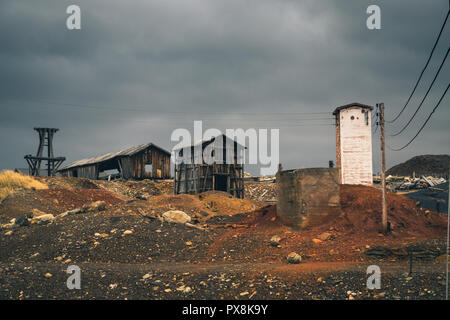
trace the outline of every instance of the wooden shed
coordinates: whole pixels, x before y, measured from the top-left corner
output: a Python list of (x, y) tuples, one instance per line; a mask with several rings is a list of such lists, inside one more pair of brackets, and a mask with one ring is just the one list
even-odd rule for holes
[(123, 179), (144, 179), (149, 178), (164, 179), (171, 178), (170, 169), (170, 161), (171, 153), (159, 147), (152, 143), (148, 143), (117, 152), (105, 154), (97, 157), (80, 160), (71, 163), (60, 170), (60, 174), (67, 177), (82, 177), (96, 180), (109, 172), (114, 171)]
[[(183, 147), (174, 151), (175, 159), (175, 169), (174, 194), (194, 194), (212, 190), (224, 191), (229, 193), (238, 198), (244, 198), (244, 183), (243, 179), (244, 175), (243, 158), (245, 147), (239, 144), (235, 141), (222, 134), (207, 140), (200, 141), (189, 146)], [(187, 152), (190, 155), (188, 160), (186, 156)]]

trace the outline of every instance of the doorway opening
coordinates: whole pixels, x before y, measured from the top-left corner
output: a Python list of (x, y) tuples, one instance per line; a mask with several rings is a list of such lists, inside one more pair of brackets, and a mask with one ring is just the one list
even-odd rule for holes
[(216, 175), (215, 178), (215, 184), (214, 189), (217, 190), (227, 192), (227, 175)]

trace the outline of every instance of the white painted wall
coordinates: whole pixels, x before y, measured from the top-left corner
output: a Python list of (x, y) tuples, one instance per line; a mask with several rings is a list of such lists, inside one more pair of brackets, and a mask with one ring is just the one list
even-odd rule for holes
[(343, 184), (353, 184), (372, 185), (373, 181), (372, 174), (372, 154), (371, 121), (371, 111), (357, 107), (351, 107), (340, 111), (339, 115), (340, 119), (340, 143), (341, 165), (341, 178)]

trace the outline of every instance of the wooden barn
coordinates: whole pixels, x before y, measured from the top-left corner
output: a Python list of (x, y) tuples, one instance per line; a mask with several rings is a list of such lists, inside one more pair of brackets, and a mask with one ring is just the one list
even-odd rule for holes
[(58, 171), (60, 174), (67, 177), (82, 177), (96, 180), (109, 175), (117, 175), (123, 179), (145, 179), (149, 178), (164, 179), (171, 178), (170, 169), (170, 163), (171, 153), (151, 143), (148, 143), (117, 152), (105, 154), (97, 157), (80, 160), (71, 163)]
[(200, 141), (191, 145), (174, 150), (175, 160), (175, 169), (174, 194), (194, 194), (212, 190), (218, 190), (227, 192), (238, 198), (244, 198), (244, 169), (242, 159), (246, 148), (235, 141), (222, 134), (207, 140)]

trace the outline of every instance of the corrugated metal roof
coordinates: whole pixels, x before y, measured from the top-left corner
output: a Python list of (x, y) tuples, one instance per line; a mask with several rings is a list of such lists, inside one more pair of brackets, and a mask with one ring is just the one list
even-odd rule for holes
[(201, 144), (208, 143), (212, 142), (213, 141), (219, 137), (225, 136), (227, 140), (232, 141), (238, 144), (238, 145), (247, 149), (247, 148), (239, 143), (235, 140), (222, 133), (223, 134), (218, 135), (206, 140), (200, 139), (201, 140), (197, 140), (190, 144), (187, 144), (180, 146), (176, 149), (174, 149), (174, 151), (184, 149), (188, 147), (194, 147)]
[(60, 171), (72, 168), (77, 167), (95, 164), (103, 162), (119, 157), (131, 156), (144, 150), (150, 147), (153, 147), (165, 153), (170, 155), (171, 153), (167, 151), (152, 143), (147, 143), (149, 144), (145, 144), (129, 148), (121, 151), (104, 154), (96, 157), (84, 159), (72, 162), (64, 167)]

